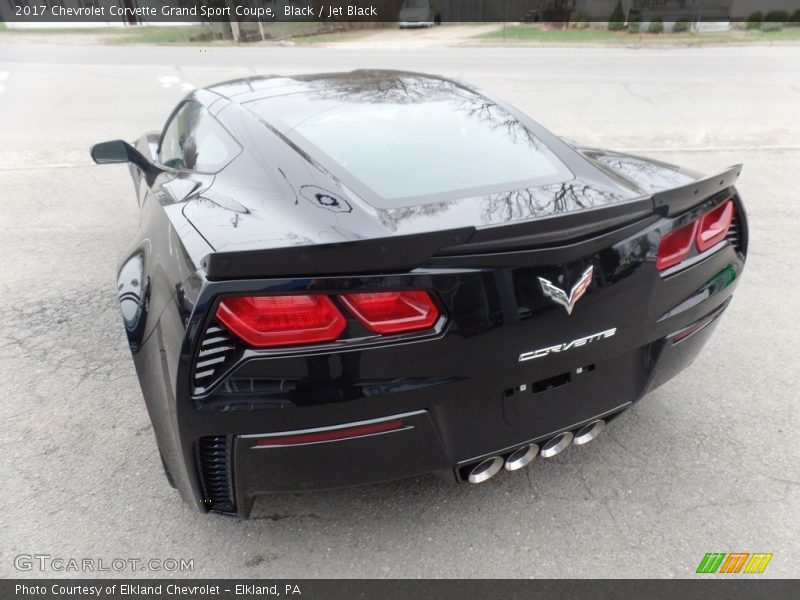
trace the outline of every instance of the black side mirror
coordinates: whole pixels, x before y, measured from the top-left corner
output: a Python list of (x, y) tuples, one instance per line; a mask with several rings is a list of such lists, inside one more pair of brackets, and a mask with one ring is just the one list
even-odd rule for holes
[(137, 166), (146, 173), (151, 170), (152, 165), (138, 150), (128, 143), (122, 140), (114, 140), (95, 144), (91, 149), (91, 155), (93, 160), (98, 164), (127, 163), (131, 163)]

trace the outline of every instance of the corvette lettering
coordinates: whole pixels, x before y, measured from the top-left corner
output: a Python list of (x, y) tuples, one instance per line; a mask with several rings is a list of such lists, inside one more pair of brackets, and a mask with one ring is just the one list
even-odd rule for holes
[(612, 337), (616, 334), (617, 328), (612, 328), (605, 331), (579, 338), (568, 343), (558, 345), (544, 348), (530, 352), (524, 353), (519, 356), (519, 362), (530, 360), (547, 356), (553, 353), (558, 353), (567, 351), (571, 349), (584, 346), (593, 342), (598, 341)]

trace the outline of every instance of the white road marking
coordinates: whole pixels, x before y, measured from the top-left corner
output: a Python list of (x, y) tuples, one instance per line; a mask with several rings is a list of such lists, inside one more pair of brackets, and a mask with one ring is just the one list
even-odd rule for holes
[(180, 82), (180, 78), (175, 76), (163, 76), (157, 78), (158, 80), (164, 88), (169, 89), (172, 85)]
[(180, 77), (174, 76), (162, 76), (157, 78), (160, 84), (166, 89), (170, 89), (174, 85), (178, 87), (183, 91), (188, 92), (196, 88), (193, 84), (183, 81)]
[[(0, 82), (6, 81), (9, 77), (9, 73), (4, 71), (0, 71)], [(4, 92), (6, 88), (5, 87), (1, 82), (0, 84), (0, 95)]]

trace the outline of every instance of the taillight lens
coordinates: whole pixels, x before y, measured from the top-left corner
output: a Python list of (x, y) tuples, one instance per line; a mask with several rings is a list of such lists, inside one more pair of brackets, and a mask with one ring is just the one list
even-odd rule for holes
[(732, 222), (734, 214), (734, 205), (732, 200), (728, 200), (705, 215), (699, 221), (699, 225), (696, 237), (696, 243), (699, 251), (703, 252), (723, 240), (727, 234)]
[(415, 331), (430, 328), (435, 324), (440, 314), (438, 307), (428, 293), (423, 291), (395, 291), (391, 292), (381, 292), (349, 294), (340, 296), (341, 300), (354, 315), (369, 329), (379, 334), (388, 334)]
[(657, 269), (661, 271), (680, 263), (687, 257), (692, 248), (695, 238), (695, 234), (697, 227), (697, 221), (695, 221), (679, 229), (669, 233), (662, 238), (659, 245), (656, 264)]
[(320, 295), (291, 295), (283, 296), (228, 297), (221, 301), (216, 312), (216, 317), (237, 336), (254, 347), (272, 347), (327, 342), (335, 340), (346, 328), (346, 320), (328, 297)]
[(727, 235), (732, 223), (735, 212), (735, 206), (732, 199), (728, 199), (717, 207), (691, 223), (664, 236), (659, 245), (656, 264), (658, 271), (663, 270), (678, 264), (687, 258), (694, 244), (700, 253), (704, 252), (723, 240)]

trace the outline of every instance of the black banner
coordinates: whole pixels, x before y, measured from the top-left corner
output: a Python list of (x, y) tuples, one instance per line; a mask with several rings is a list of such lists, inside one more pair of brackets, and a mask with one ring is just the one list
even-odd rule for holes
[(800, 0), (162, 0), (0, 0), (0, 21), (31, 23), (147, 23), (168, 22), (179, 23), (203, 21), (274, 22), (300, 21), (305, 22), (396, 22), (412, 25), (430, 25), (449, 22), (650, 22), (657, 20), (668, 22), (730, 22), (751, 20), (774, 22), (800, 22)]
[(305, 600), (546, 600), (566, 597), (629, 600), (713, 600), (718, 599), (735, 600), (761, 597), (773, 600), (794, 600), (800, 593), (800, 582), (789, 580), (729, 580), (723, 579), (658, 581), (654, 580), (304, 580), (121, 580), (84, 579), (80, 580), (0, 580), (0, 597), (6, 600), (32, 598), (43, 600), (78, 600), (82, 599), (115, 600), (203, 600), (211, 598), (218, 600), (292, 599)]

